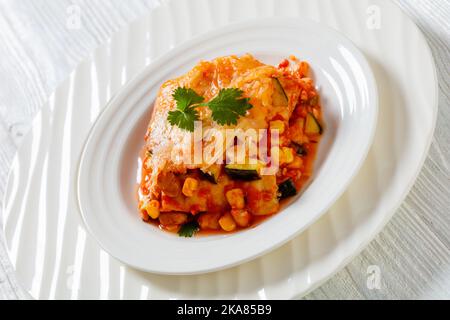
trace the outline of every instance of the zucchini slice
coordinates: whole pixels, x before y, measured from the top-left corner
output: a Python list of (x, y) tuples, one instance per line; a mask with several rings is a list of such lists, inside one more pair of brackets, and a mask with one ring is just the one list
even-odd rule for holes
[(308, 135), (321, 135), (323, 131), (323, 130), (319, 122), (314, 115), (310, 112), (309, 112), (306, 117), (305, 128), (305, 133)]
[(296, 187), (291, 179), (289, 179), (278, 185), (278, 198), (281, 200), (290, 197), (295, 196), (297, 193)]
[(272, 97), (274, 106), (288, 106), (288, 97), (281, 84), (281, 83), (278, 78), (272, 78), (273, 83), (274, 87), (274, 91)]
[(235, 180), (250, 181), (258, 180), (262, 178), (258, 175), (257, 165), (245, 164), (243, 164), (245, 165), (239, 164), (229, 164), (225, 166), (225, 171), (228, 176)]
[(203, 177), (210, 182), (214, 184), (217, 184), (219, 176), (221, 172), (221, 166), (219, 165), (213, 165), (207, 168), (201, 168), (200, 170), (202, 177)]

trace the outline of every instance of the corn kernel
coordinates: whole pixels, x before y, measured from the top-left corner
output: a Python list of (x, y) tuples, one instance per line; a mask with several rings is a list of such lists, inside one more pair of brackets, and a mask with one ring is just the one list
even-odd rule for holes
[(233, 190), (229, 190), (226, 194), (226, 197), (228, 202), (233, 209), (243, 209), (245, 206), (244, 194), (242, 190), (243, 189), (231, 189)]
[(193, 196), (195, 191), (198, 187), (198, 182), (196, 179), (188, 177), (185, 181), (183, 185), (182, 192), (185, 196), (190, 197), (192, 197)]
[(285, 130), (285, 125), (283, 121), (280, 120), (270, 121), (270, 129), (275, 129), (279, 130), (279, 134), (283, 134)]
[(286, 164), (292, 163), (294, 160), (294, 150), (292, 149), (293, 148), (283, 147), (280, 153), (280, 162)]
[(159, 217), (160, 213), (160, 203), (156, 200), (152, 200), (145, 205), (145, 209), (147, 213), (152, 219), (156, 219)]
[(231, 214), (236, 223), (241, 227), (247, 227), (250, 223), (251, 216), (248, 212), (247, 210), (237, 209), (232, 209), (231, 212)]
[(219, 219), (219, 223), (221, 227), (223, 230), (228, 232), (232, 231), (236, 229), (236, 224), (233, 218), (230, 213), (226, 213)]

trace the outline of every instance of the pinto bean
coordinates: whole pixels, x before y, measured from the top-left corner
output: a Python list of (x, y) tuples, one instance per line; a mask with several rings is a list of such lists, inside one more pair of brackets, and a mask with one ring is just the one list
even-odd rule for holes
[(179, 195), (181, 191), (181, 182), (180, 180), (174, 173), (170, 172), (165, 172), (163, 171), (158, 175), (157, 180), (157, 184), (158, 186), (161, 190), (163, 192), (167, 195), (171, 197), (175, 197)]
[(159, 220), (162, 225), (179, 225), (183, 224), (188, 221), (187, 220), (188, 218), (187, 214), (183, 213), (161, 213), (159, 217)]
[(198, 222), (202, 230), (203, 229), (209, 229), (216, 230), (220, 228), (219, 221), (221, 214), (219, 213), (204, 213), (198, 218)]

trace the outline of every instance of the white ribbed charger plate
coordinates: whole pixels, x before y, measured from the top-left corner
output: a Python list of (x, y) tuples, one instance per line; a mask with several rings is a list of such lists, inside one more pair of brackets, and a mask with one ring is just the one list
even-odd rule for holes
[[(434, 64), (428, 45), (416, 26), (392, 2), (379, 0), (181, 0), (165, 2), (147, 16), (117, 34), (74, 71), (69, 79), (62, 84), (39, 113), (29, 134), (14, 161), (6, 192), (3, 225), (9, 255), (23, 286), (36, 298), (200, 298), (289, 298), (301, 295), (317, 286), (345, 265), (381, 230), (409, 191), (424, 161), (433, 133), (437, 110), (437, 83)], [(164, 276), (140, 272), (123, 265), (103, 251), (85, 230), (77, 206), (75, 179), (81, 150), (90, 128), (100, 111), (121, 86), (157, 57), (191, 37), (234, 21), (267, 16), (299, 16), (322, 22), (347, 35), (367, 56), (378, 82), (380, 98), (379, 122), (374, 144), (362, 169), (340, 200), (317, 222), (295, 239), (272, 253), (234, 268), (210, 274), (190, 276)], [(157, 242), (142, 245), (157, 246)]]

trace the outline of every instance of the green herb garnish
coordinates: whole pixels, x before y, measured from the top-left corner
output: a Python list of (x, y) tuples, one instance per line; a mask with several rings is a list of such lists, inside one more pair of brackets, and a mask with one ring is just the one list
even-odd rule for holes
[(204, 105), (209, 107), (212, 112), (212, 119), (221, 125), (237, 124), (237, 120), (240, 116), (244, 116), (248, 110), (252, 108), (248, 98), (242, 98), (243, 91), (239, 89), (233, 88), (226, 89), (222, 89), (216, 97)]
[(204, 98), (197, 94), (193, 89), (182, 87), (178, 87), (174, 92), (172, 96), (176, 100), (177, 104), (177, 109), (183, 111), (184, 111), (191, 106), (200, 103), (204, 101)]
[(237, 124), (237, 121), (240, 116), (244, 116), (248, 110), (252, 108), (248, 98), (242, 97), (243, 91), (236, 88), (231, 88), (221, 89), (218, 94), (218, 95), (208, 102), (203, 102), (204, 98), (191, 89), (182, 87), (179, 87), (174, 91), (173, 96), (177, 105), (177, 109), (173, 111), (169, 111), (168, 120), (172, 125), (176, 125), (181, 128), (190, 131), (194, 131), (194, 122), (199, 119), (199, 114), (195, 108), (200, 107), (208, 107), (212, 112), (212, 117), (214, 121), (221, 125)]
[(178, 235), (181, 237), (191, 237), (196, 233), (198, 232), (200, 228), (198, 223), (196, 223), (198, 222), (194, 220), (190, 222), (188, 222), (182, 225), (178, 232)]
[(193, 107), (189, 107), (182, 111), (181, 110), (169, 111), (168, 118), (167, 118), (171, 125), (176, 125), (181, 128), (192, 132), (194, 131), (194, 124), (199, 118), (198, 113)]

